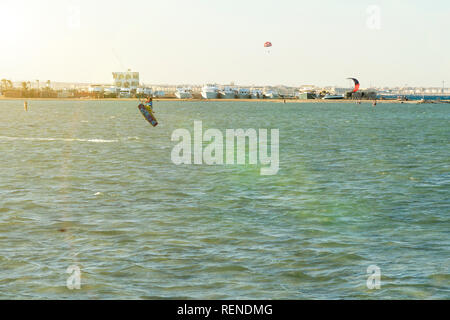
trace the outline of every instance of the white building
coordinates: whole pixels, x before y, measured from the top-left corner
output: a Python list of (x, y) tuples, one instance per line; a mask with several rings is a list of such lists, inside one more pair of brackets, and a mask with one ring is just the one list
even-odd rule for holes
[(88, 92), (92, 94), (102, 94), (104, 91), (104, 89), (102, 85), (90, 85), (88, 89)]
[(118, 90), (123, 89), (128, 89), (131, 91), (136, 91), (139, 85), (139, 72), (131, 72), (131, 70), (126, 71), (128, 72), (113, 72), (113, 75), (114, 85)]
[(139, 87), (138, 89), (137, 87), (136, 93), (139, 97), (150, 96), (150, 98), (153, 94), (153, 92), (152, 88), (144, 87)]
[(115, 86), (108, 86), (110, 87), (105, 87), (104, 90), (104, 96), (107, 97), (116, 97), (117, 93), (117, 90)]
[(330, 88), (327, 88), (327, 92), (328, 91), (333, 94), (338, 95), (343, 95), (349, 92), (353, 91), (353, 88), (336, 87), (334, 86)]
[(314, 85), (303, 85), (298, 88), (299, 92), (310, 92), (318, 90), (318, 88)]

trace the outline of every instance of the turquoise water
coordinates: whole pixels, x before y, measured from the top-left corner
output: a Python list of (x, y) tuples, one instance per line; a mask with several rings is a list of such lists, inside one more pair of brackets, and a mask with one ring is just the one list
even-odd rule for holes
[[(31, 101), (25, 113), (22, 101), (0, 101), (0, 298), (65, 299), (156, 299), (160, 298), (219, 299), (381, 299), (425, 299), (450, 298), (449, 256), (450, 114), (448, 105), (379, 104), (374, 108), (367, 104), (283, 104), (264, 102), (157, 102), (155, 107), (160, 125), (154, 129), (144, 120), (133, 102), (115, 102)], [(175, 143), (170, 140), (173, 130), (180, 128), (193, 129), (194, 120), (202, 120), (204, 128), (278, 128), (280, 132), (280, 170), (276, 176), (260, 176), (259, 166), (240, 166), (174, 165), (169, 158)], [(369, 290), (366, 285), (367, 268), (370, 264), (381, 268), (381, 289)], [(81, 270), (81, 290), (66, 289), (67, 267), (77, 265)]]

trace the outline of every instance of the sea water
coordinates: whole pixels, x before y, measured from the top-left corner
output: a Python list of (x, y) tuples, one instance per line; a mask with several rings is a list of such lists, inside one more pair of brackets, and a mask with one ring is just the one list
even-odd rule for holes
[[(152, 128), (140, 114), (136, 103), (128, 101), (30, 101), (27, 113), (23, 108), (23, 101), (2, 100), (0, 109), (0, 299), (157, 299), (161, 298), (200, 299), (426, 299), (449, 298), (450, 162), (450, 105), (363, 104), (341, 103), (205, 102), (154, 102), (159, 126)], [(181, 128), (193, 130), (194, 121), (202, 121), (204, 128), (228, 129), (243, 128), (279, 129), (279, 171), (275, 176), (261, 176), (259, 165), (175, 165), (171, 160), (173, 130)], [(371, 289), (367, 284), (369, 266), (379, 267), (381, 277), (379, 289)], [(70, 267), (80, 268), (80, 289), (69, 290)]]

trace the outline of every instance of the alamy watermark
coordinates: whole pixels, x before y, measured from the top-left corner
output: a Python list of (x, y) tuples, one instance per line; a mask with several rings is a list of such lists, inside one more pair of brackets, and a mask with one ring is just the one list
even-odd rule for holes
[(372, 30), (380, 30), (381, 28), (381, 8), (377, 5), (371, 5), (367, 7), (366, 12), (368, 15), (366, 22), (367, 29), (368, 28)]
[(67, 27), (71, 30), (79, 30), (81, 27), (81, 6), (79, 1), (72, 1), (72, 2), (67, 8)]
[(374, 265), (370, 265), (367, 269), (367, 274), (369, 275), (366, 284), (368, 289), (372, 290), (381, 288), (381, 270), (378, 266)]
[(78, 266), (74, 265), (68, 267), (66, 271), (69, 275), (69, 276), (66, 281), (66, 285), (69, 290), (77, 290), (81, 289), (81, 270)]
[[(279, 129), (270, 129), (270, 156), (268, 150), (268, 129), (262, 129), (257, 130), (251, 128), (246, 130), (242, 129), (225, 129), (225, 135), (218, 129), (208, 129), (203, 133), (202, 121), (194, 121), (194, 133), (193, 140), (190, 131), (186, 129), (177, 129), (172, 133), (171, 140), (179, 143), (174, 146), (171, 155), (171, 159), (174, 164), (179, 165), (183, 164), (232, 165), (236, 164), (241, 165), (249, 164), (254, 165), (261, 164), (260, 175), (276, 175), (279, 170)], [(204, 149), (203, 142), (210, 142)]]

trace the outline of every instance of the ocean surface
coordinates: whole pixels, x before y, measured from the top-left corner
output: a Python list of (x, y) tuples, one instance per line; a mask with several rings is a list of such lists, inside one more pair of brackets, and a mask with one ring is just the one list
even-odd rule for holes
[[(88, 101), (29, 101), (29, 112), (24, 112), (23, 101), (1, 101), (0, 110), (0, 299), (364, 299), (450, 299), (450, 105), (362, 104), (339, 103), (309, 104), (258, 102), (155, 102), (155, 109), (160, 125), (154, 129), (145, 121), (134, 102)], [(171, 141), (171, 133), (180, 127), (193, 131), (194, 120), (202, 120), (204, 128), (230, 129), (247, 128), (280, 129), (280, 170), (276, 176), (260, 176), (260, 165), (174, 165), (171, 160), (171, 152), (176, 143)], [(78, 266), (81, 272), (81, 290), (70, 290), (66, 287), (68, 266)], [(369, 290), (367, 268), (372, 265), (379, 267), (381, 274), (380, 289)]]
[(397, 97), (401, 97), (403, 96), (407, 98), (409, 100), (423, 100), (421, 99), (428, 100), (433, 100), (431, 101), (440, 100), (450, 100), (450, 96), (446, 95), (381, 95), (378, 97), (383, 97), (387, 99), (396, 99)]

